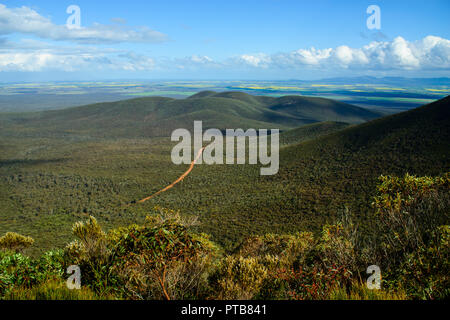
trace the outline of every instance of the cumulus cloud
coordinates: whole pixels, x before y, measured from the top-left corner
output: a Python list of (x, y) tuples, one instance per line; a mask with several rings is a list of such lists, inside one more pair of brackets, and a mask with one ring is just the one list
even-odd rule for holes
[[(166, 35), (146, 27), (133, 28), (126, 26), (126, 20), (114, 18), (111, 25), (96, 24), (78, 29), (70, 29), (64, 25), (56, 25), (48, 18), (43, 16), (33, 9), (25, 6), (13, 8), (0, 4), (0, 71), (16, 71), (43, 72), (52, 70), (69, 71), (123, 70), (128, 72), (158, 70), (164, 71), (183, 70), (209, 70), (240, 71), (249, 69), (266, 71), (277, 70), (283, 72), (287, 70), (341, 71), (341, 70), (388, 73), (392, 71), (446, 71), (450, 70), (450, 41), (437, 36), (428, 36), (420, 40), (411, 42), (401, 37), (388, 41), (382, 33), (364, 47), (356, 48), (343, 44), (334, 48), (300, 48), (294, 51), (271, 54), (267, 53), (249, 53), (231, 57), (218, 61), (209, 56), (200, 54), (187, 57), (151, 57), (145, 54), (93, 45), (99, 44), (134, 43), (149, 43), (166, 41)], [(12, 33), (35, 39), (25, 39), (13, 40)]]
[(14, 33), (19, 33), (33, 35), (41, 38), (59, 41), (72, 41), (80, 43), (110, 43), (129, 42), (142, 43), (161, 42), (167, 40), (166, 35), (157, 31), (152, 30), (147, 27), (140, 27), (133, 29), (124, 25), (117, 24), (109, 25), (95, 24), (89, 27), (82, 27), (78, 29), (70, 29), (64, 25), (56, 25), (49, 19), (44, 17), (34, 10), (28, 7), (24, 6), (17, 8), (9, 8), (0, 3), (0, 35), (6, 35)]
[(328, 69), (333, 68), (363, 68), (367, 70), (424, 70), (437, 69), (446, 70), (450, 69), (450, 41), (436, 36), (428, 36), (423, 39), (415, 42), (410, 42), (401, 37), (398, 37), (391, 41), (379, 42), (375, 41), (361, 48), (354, 48), (344, 45), (334, 48), (318, 49), (314, 48), (308, 49), (301, 49), (287, 53), (279, 53), (271, 55), (241, 55), (238, 60), (250, 67), (265, 67), (294, 68), (307, 67)]
[(24, 71), (28, 72), (51, 71), (76, 71), (84, 69), (89, 70), (94, 70), (114, 67), (110, 57), (119, 56), (124, 53), (122, 51), (112, 48), (99, 48), (94, 46), (80, 45), (63, 45), (32, 39), (21, 39), (17, 41), (11, 41), (5, 38), (4, 41), (0, 41), (0, 72), (5, 71)]
[(266, 68), (270, 65), (271, 61), (271, 59), (268, 55), (260, 53), (261, 54), (252, 54), (254, 55), (246, 54), (242, 55), (235, 58), (233, 60), (239, 64), (246, 64), (255, 67), (259, 67)]
[(322, 72), (347, 70), (351, 72), (377, 72), (386, 75), (390, 72), (409, 70), (421, 72), (430, 71), (448, 72), (450, 68), (450, 41), (436, 36), (428, 36), (418, 41), (410, 42), (400, 36), (391, 41), (378, 42), (374, 41), (360, 48), (354, 48), (344, 45), (333, 48), (318, 49), (314, 48), (297, 50), (285, 53), (267, 54), (263, 53), (239, 55), (221, 60), (216, 60), (206, 55), (194, 55), (182, 58), (170, 57), (152, 57), (147, 54), (139, 53), (112, 48), (82, 44), (69, 44), (52, 41), (29, 39), (12, 40), (0, 36), (0, 71), (26, 71), (30, 72), (63, 71), (83, 71), (87, 72), (106, 71), (123, 71), (128, 72), (151, 71), (155, 70), (165, 72), (184, 70), (194, 72), (198, 70), (229, 71), (242, 71), (261, 70), (265, 72), (278, 71), (282, 72), (304, 70), (310, 69), (318, 72)]
[(155, 61), (149, 57), (131, 52), (118, 54), (110, 54), (107, 52), (95, 52), (95, 50), (82, 52), (56, 52), (52, 50), (41, 50), (37, 51), (30, 51), (9, 53), (0, 51), (0, 71), (42, 72), (53, 71), (63, 71), (67, 72), (82, 71), (87, 71), (91, 72), (100, 71), (150, 71), (156, 69)]
[(78, 55), (60, 55), (44, 51), (38, 52), (28, 52), (6, 53), (0, 53), (0, 71), (18, 71), (35, 72), (47, 70), (69, 71), (75, 71), (80, 68), (84, 68), (92, 64), (96, 63), (104, 65), (103, 57), (88, 54)]
[(101, 71), (112, 70), (135, 71), (145, 71), (155, 69), (155, 64), (153, 59), (147, 56), (112, 48), (100, 48), (93, 46), (73, 46), (69, 45), (65, 46), (57, 45), (33, 39), (23, 39), (17, 42), (7, 41), (0, 43), (0, 72), (7, 71), (41, 72), (52, 71), (64, 71), (68, 72), (77, 71)]
[(280, 64), (286, 63), (290, 63), (310, 65), (318, 65), (322, 63), (322, 62), (330, 57), (332, 49), (316, 50), (313, 46), (310, 50), (304, 49), (300, 49), (291, 53), (286, 55), (282, 54), (280, 56)]

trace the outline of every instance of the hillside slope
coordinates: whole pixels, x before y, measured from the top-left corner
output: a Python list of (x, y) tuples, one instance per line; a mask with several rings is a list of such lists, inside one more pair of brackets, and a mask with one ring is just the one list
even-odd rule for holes
[(361, 108), (331, 100), (296, 96), (277, 98), (252, 96), (241, 92), (225, 92), (217, 93), (210, 91), (205, 91), (185, 99), (176, 99), (157, 97), (150, 97), (107, 103), (103, 103), (61, 110), (32, 113), (14, 114), (0, 114), (0, 122), (2, 126), (0, 134), (17, 136), (22, 134), (26, 136), (56, 136), (79, 135), (97, 137), (145, 137), (168, 136), (177, 128), (192, 128), (194, 120), (202, 120), (205, 128), (216, 128), (220, 129), (233, 128), (278, 129), (285, 130), (298, 127), (303, 125), (325, 121), (337, 121), (351, 123), (359, 123), (379, 117), (380, 114)]
[(348, 123), (338, 122), (333, 122), (329, 121), (327, 122), (321, 122), (303, 126), (298, 128), (292, 129), (281, 133), (280, 138), (280, 145), (285, 146), (289, 145), (296, 144), (310, 140), (342, 130), (350, 125)]
[[(202, 200), (191, 206), (189, 201), (183, 201), (183, 205), (178, 207), (189, 212), (200, 212), (204, 224), (200, 230), (213, 234), (219, 241), (230, 244), (245, 235), (253, 233), (280, 232), (296, 232), (302, 230), (320, 230), (323, 224), (334, 222), (345, 208), (349, 209), (360, 228), (369, 230), (370, 222), (373, 211), (370, 207), (380, 175), (397, 175), (402, 176), (407, 173), (422, 176), (427, 175), (436, 176), (450, 171), (450, 97), (414, 110), (353, 126), (285, 147), (280, 150), (280, 172), (274, 176), (260, 177), (256, 168), (249, 166), (244, 167), (234, 166), (225, 168), (211, 167), (198, 167), (194, 177), (171, 195), (165, 195), (173, 200), (177, 197), (195, 198), (195, 193), (201, 194)], [(292, 131), (294, 139), (302, 136), (306, 127)], [(168, 199), (160, 198), (158, 204), (170, 206)], [(222, 192), (227, 195), (223, 199), (215, 197)], [(203, 202), (211, 203), (209, 207), (204, 207)], [(324, 126), (315, 123), (311, 128)], [(208, 177), (208, 183), (204, 182), (204, 177)]]
[(276, 111), (285, 113), (297, 117), (305, 119), (313, 119), (316, 121), (331, 121), (353, 123), (361, 123), (375, 118), (373, 112), (369, 110), (354, 106), (341, 102), (322, 98), (312, 97), (289, 96), (285, 96), (275, 100), (270, 106), (270, 109)]
[[(174, 209), (186, 214), (199, 216), (199, 230), (211, 234), (213, 239), (231, 248), (240, 239), (249, 234), (286, 233), (308, 230), (320, 231), (323, 224), (333, 222), (346, 206), (364, 229), (370, 224), (372, 211), (370, 206), (380, 174), (396, 174), (437, 175), (450, 171), (450, 157), (448, 145), (450, 138), (449, 97), (415, 110), (353, 126), (335, 122), (316, 123), (281, 133), (280, 170), (276, 176), (260, 176), (259, 165), (197, 165), (189, 176), (169, 191), (141, 205), (135, 202), (163, 189), (187, 170), (187, 166), (172, 165), (170, 154), (173, 145), (167, 137), (144, 139), (76, 139), (5, 137), (0, 140), (0, 221), (0, 232), (15, 231), (36, 237), (36, 248), (50, 248), (67, 243), (71, 238), (71, 225), (87, 215), (95, 215), (103, 225), (111, 227), (142, 221), (155, 206)], [(109, 110), (100, 105), (93, 109), (70, 110), (81, 126), (83, 116), (90, 120), (97, 119), (102, 130), (103, 112), (111, 116), (114, 109)], [(29, 119), (15, 116), (4, 122), (7, 126), (22, 125), (23, 134), (37, 133), (23, 124), (46, 120), (48, 125), (60, 125), (44, 118), (34, 119), (28, 114)], [(195, 119), (197, 111), (219, 123), (223, 114), (201, 109), (189, 114), (193, 117), (187, 120), (180, 114), (177, 124)], [(127, 121), (138, 131), (139, 118), (134, 123), (130, 114)], [(145, 107), (163, 113), (156, 104)], [(135, 113), (139, 113), (143, 104), (137, 104)], [(233, 121), (241, 121), (240, 116), (234, 115)], [(55, 112), (52, 117), (63, 116), (61, 112)], [(167, 104), (177, 100), (164, 99)], [(61, 117), (62, 124), (67, 124), (66, 119)], [(94, 132), (87, 125), (86, 132)], [(121, 113), (120, 104), (116, 112)], [(217, 99), (224, 97), (207, 97)]]

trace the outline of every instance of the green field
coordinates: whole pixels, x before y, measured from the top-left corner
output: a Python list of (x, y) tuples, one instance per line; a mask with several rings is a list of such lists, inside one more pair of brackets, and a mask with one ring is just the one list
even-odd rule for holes
[(27, 111), (56, 109), (100, 102), (123, 100), (133, 97), (160, 96), (175, 98), (184, 98), (204, 90), (223, 91), (235, 90), (257, 95), (279, 97), (287, 95), (296, 95), (329, 98), (375, 110), (393, 113), (410, 109), (442, 98), (450, 94), (450, 82), (445, 79), (410, 79), (372, 78), (348, 78), (311, 81), (290, 80), (286, 81), (137, 81), (67, 82), (29, 83), (8, 83), (0, 84), (0, 111)]

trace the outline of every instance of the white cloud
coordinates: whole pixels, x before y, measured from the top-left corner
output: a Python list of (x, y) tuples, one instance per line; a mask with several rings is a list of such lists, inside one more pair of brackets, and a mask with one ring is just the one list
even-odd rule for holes
[(314, 48), (308, 49), (301, 49), (288, 53), (278, 53), (270, 56), (265, 54), (253, 55), (241, 55), (238, 61), (246, 63), (247, 66), (258, 68), (262, 67), (267, 68), (303, 68), (307, 67), (328, 70), (331, 68), (337, 69), (342, 68), (363, 68), (369, 70), (420, 70), (439, 69), (446, 70), (450, 69), (450, 41), (436, 36), (428, 36), (423, 39), (415, 42), (409, 42), (401, 37), (397, 37), (393, 41), (377, 42), (373, 42), (361, 48), (354, 48), (344, 45), (334, 48), (318, 49)]
[(194, 56), (190, 57), (190, 60), (195, 63), (204, 64), (212, 63), (213, 61), (212, 59), (207, 56), (192, 55)]
[(59, 55), (52, 53), (43, 51), (39, 52), (29, 52), (7, 53), (0, 53), (0, 71), (20, 71), (33, 72), (49, 70), (70, 71), (75, 71), (79, 68), (87, 67), (87, 65), (99, 59), (99, 58), (92, 55), (84, 54), (86, 55)]
[(418, 58), (413, 54), (410, 44), (406, 40), (401, 37), (396, 37), (393, 42), (389, 44), (387, 53), (388, 52), (393, 61), (389, 61), (392, 65), (407, 69), (416, 68), (420, 66), (420, 62)]
[(254, 67), (258, 67), (267, 68), (271, 61), (270, 57), (264, 54), (260, 53), (261, 54), (255, 54), (251, 55), (247, 54), (242, 55), (234, 59), (236, 63), (240, 63), (247, 64)]
[(450, 42), (449, 40), (434, 36), (428, 36), (423, 39), (415, 43), (411, 50), (416, 57), (420, 60), (423, 67), (432, 68), (444, 68), (448, 69), (450, 66)]
[(188, 70), (211, 69), (215, 69), (219, 68), (224, 65), (205, 55), (192, 55), (192, 56), (181, 58), (164, 58), (158, 59), (158, 68), (168, 70), (175, 68), (181, 70)]
[[(147, 27), (131, 28), (126, 26), (126, 21), (119, 18), (112, 19), (113, 25), (96, 24), (78, 29), (70, 29), (63, 25), (56, 25), (48, 18), (43, 16), (33, 9), (25, 6), (13, 8), (0, 4), (0, 71), (15, 71), (44, 72), (52, 70), (63, 71), (79, 71), (94, 72), (98, 70), (121, 70), (129, 72), (157, 70), (163, 71), (184, 70), (214, 70), (233, 71), (261, 70), (265, 71), (277, 70), (281, 72), (302, 70), (325, 71), (354, 70), (368, 72), (385, 72), (409, 70), (421, 72), (438, 70), (446, 72), (450, 70), (450, 40), (430, 35), (420, 40), (412, 42), (399, 36), (391, 41), (374, 41), (360, 48), (353, 48), (344, 44), (334, 48), (301, 48), (292, 52), (242, 54), (219, 61), (209, 56), (200, 54), (187, 57), (161, 57), (157, 58), (142, 54), (94, 45), (126, 42), (147, 43), (166, 41), (166, 36)], [(11, 34), (19, 34), (41, 39), (29, 39), (9, 40)], [(380, 36), (376, 39), (386, 39)]]
[(333, 48), (318, 49), (314, 48), (297, 50), (287, 53), (268, 54), (262, 53), (241, 55), (218, 61), (207, 55), (194, 55), (182, 58), (166, 57), (152, 57), (146, 54), (139, 53), (100, 46), (84, 45), (63, 45), (59, 42), (30, 39), (22, 39), (15, 41), (5, 38), (0, 38), (0, 71), (21, 71), (36, 72), (59, 71), (79, 71), (90, 72), (105, 71), (144, 72), (148, 71), (175, 72), (183, 70), (193, 72), (199, 71), (250, 72), (255, 69), (264, 72), (278, 71), (284, 73), (292, 71), (296, 72), (310, 69), (315, 72), (341, 71), (342, 70), (381, 73), (387, 76), (389, 72), (402, 71), (435, 71), (446, 72), (450, 71), (450, 41), (436, 36), (428, 36), (418, 41), (410, 42), (398, 36), (393, 41), (372, 42), (361, 48), (353, 48), (344, 45)]
[(126, 52), (111, 48), (99, 48), (91, 46), (63, 46), (30, 39), (23, 39), (18, 42), (7, 41), (0, 43), (0, 72), (5, 71), (24, 71), (29, 72), (64, 71), (68, 72), (77, 71), (87, 71), (91, 72), (98, 71), (114, 70), (133, 71), (147, 71), (155, 68), (155, 64), (153, 59), (144, 55), (140, 55), (132, 52)]
[(346, 46), (343, 45), (338, 47), (334, 50), (334, 54), (338, 62), (345, 66), (350, 64), (353, 60), (353, 51), (350, 47)]
[(331, 53), (332, 49), (317, 50), (313, 47), (312, 48), (308, 50), (304, 49), (300, 49), (291, 53), (290, 55), (292, 60), (296, 62), (301, 64), (312, 65), (318, 65), (323, 61), (329, 58)]
[(129, 42), (142, 43), (161, 42), (166, 40), (166, 35), (146, 27), (141, 27), (134, 29), (119, 24), (109, 25), (95, 24), (90, 27), (82, 27), (79, 29), (70, 29), (63, 25), (56, 25), (49, 19), (42, 16), (34, 10), (28, 7), (24, 6), (17, 8), (9, 8), (0, 3), (0, 35), (5, 35), (15, 33), (19, 33), (33, 35), (41, 38), (54, 40), (73, 41), (80, 43), (110, 43)]
[(125, 71), (147, 71), (151, 70), (155, 68), (155, 63), (153, 59), (149, 57), (131, 52), (127, 52), (129, 53), (123, 54), (118, 56), (119, 59), (115, 62), (115, 66)]

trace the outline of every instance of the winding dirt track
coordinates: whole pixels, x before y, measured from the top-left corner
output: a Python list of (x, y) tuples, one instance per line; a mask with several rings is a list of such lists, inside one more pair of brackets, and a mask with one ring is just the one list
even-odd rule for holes
[(195, 165), (200, 158), (202, 154), (205, 149), (205, 147), (204, 147), (199, 150), (199, 151), (196, 157), (191, 163), (189, 169), (175, 181), (171, 184), (165, 188), (150, 196), (146, 198), (139, 201), (137, 202), (139, 203), (143, 203), (164, 192), (172, 188), (187, 177), (193, 169)]

